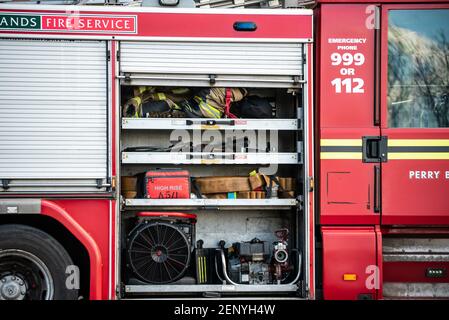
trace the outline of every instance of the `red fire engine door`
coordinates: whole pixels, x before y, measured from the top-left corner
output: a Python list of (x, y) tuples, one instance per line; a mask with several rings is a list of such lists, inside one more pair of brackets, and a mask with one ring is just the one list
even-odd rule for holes
[(429, 5), (423, 6), (415, 5), (396, 5), (386, 6), (382, 8), (381, 81), (381, 134), (383, 138), (379, 146), (386, 155), (381, 163), (382, 207), (382, 224), (388, 225), (397, 224), (408, 225), (419, 224), (434, 225), (449, 224), (449, 44), (449, 5)]
[(319, 69), (320, 141), (320, 221), (321, 225), (372, 225), (380, 223), (379, 183), (380, 177), (380, 165), (374, 161), (365, 161), (363, 151), (367, 149), (365, 140), (374, 147), (371, 137), (379, 137), (380, 133), (379, 121), (375, 122), (375, 97), (376, 38), (375, 19), (376, 7), (363, 4), (322, 4), (319, 14), (320, 45), (319, 58)]

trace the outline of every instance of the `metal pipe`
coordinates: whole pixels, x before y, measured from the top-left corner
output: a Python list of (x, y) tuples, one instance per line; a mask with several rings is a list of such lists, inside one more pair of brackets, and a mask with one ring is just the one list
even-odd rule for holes
[(297, 274), (295, 278), (292, 282), (291, 282), (286, 285), (292, 285), (297, 283), (300, 277), (301, 273), (302, 257), (300, 251), (297, 249), (292, 249), (292, 251), (296, 251), (298, 255), (298, 269)]
[[(226, 259), (225, 258), (224, 251), (221, 249), (216, 249), (220, 251), (221, 258), (222, 262), (223, 274), (226, 280), (233, 285), (239, 286), (243, 286), (240, 284), (233, 282), (230, 278), (227, 273)], [(298, 269), (295, 279), (291, 282), (286, 285), (292, 285), (297, 283), (299, 279), (301, 274), (301, 270), (302, 258), (299, 250), (295, 249), (291, 251), (296, 251), (298, 255), (298, 265), (297, 269)]]
[(223, 274), (226, 280), (233, 285), (238, 286), (242, 285), (237, 283), (236, 283), (231, 280), (227, 273), (226, 259), (225, 258), (224, 251), (221, 249), (216, 249), (220, 251), (221, 258), (222, 262)]
[(215, 271), (218, 278), (221, 282), (221, 283), (225, 283), (225, 280), (223, 280), (218, 271), (218, 267), (217, 256), (215, 255), (214, 257)]

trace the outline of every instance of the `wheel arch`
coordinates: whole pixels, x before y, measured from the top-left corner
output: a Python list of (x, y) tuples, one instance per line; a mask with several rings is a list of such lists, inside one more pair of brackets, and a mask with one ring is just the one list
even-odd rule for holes
[(102, 298), (102, 281), (101, 277), (102, 267), (102, 262), (101, 253), (94, 239), (84, 230), (80, 224), (75, 220), (61, 207), (50, 201), (45, 200), (41, 200), (41, 208), (39, 214), (4, 214), (0, 215), (0, 225), (9, 224), (19, 224), (34, 227), (47, 233), (54, 238), (65, 248), (75, 264), (80, 268), (80, 294), (87, 298), (97, 300)]

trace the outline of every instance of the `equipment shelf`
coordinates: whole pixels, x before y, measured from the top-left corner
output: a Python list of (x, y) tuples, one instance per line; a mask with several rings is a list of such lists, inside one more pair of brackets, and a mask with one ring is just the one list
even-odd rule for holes
[(196, 118), (122, 118), (122, 129), (160, 130), (174, 130), (178, 129), (191, 130), (265, 130), (290, 131), (299, 130), (298, 124), (302, 122), (297, 119), (218, 119)]
[(271, 153), (261, 152), (257, 153), (253, 152), (245, 153), (234, 153), (218, 152), (214, 153), (194, 152), (122, 152), (122, 164), (159, 164), (163, 163), (168, 164), (262, 164), (298, 164), (300, 158), (298, 153)]
[(271, 199), (125, 199), (124, 204), (127, 209), (142, 209), (148, 207), (153, 207), (158, 210), (181, 210), (210, 209), (233, 210), (239, 209), (270, 210), (288, 210), (297, 205), (298, 203), (296, 199), (275, 199), (269, 198)]

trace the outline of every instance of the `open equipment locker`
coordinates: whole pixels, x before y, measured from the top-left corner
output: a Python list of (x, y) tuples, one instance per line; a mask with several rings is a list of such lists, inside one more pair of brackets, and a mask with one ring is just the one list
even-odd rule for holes
[[(273, 165), (278, 166), (275, 174), (282, 177), (293, 177), (296, 182), (296, 193), (294, 198), (236, 199), (213, 199), (209, 198), (169, 199), (120, 198), (120, 278), (122, 294), (126, 297), (189, 296), (207, 295), (230, 296), (287, 296), (306, 297), (309, 283), (309, 184), (309, 126), (308, 119), (310, 92), (309, 74), (310, 70), (308, 56), (311, 52), (311, 27), (303, 19), (312, 13), (306, 10), (294, 10), (291, 16), (281, 14), (270, 17), (280, 23), (287, 18), (297, 17), (295, 28), (310, 28), (306, 30), (282, 31), (262, 37), (255, 32), (241, 32), (232, 37), (182, 37), (158, 39), (137, 39), (117, 41), (116, 55), (117, 59), (115, 76), (119, 94), (120, 118), (119, 172), (120, 177), (133, 175), (158, 168), (180, 168), (189, 171), (192, 177), (220, 176), (247, 176), (253, 170)], [(196, 215), (195, 240), (202, 239), (205, 248), (219, 248), (220, 239), (226, 241), (226, 247), (237, 242), (247, 242), (255, 238), (270, 244), (277, 240), (274, 231), (287, 227), (289, 231), (288, 243), (289, 257), (292, 269), (283, 281), (259, 284), (237, 283), (226, 277), (217, 283), (199, 283), (194, 274), (194, 261), (189, 261), (192, 265), (182, 278), (167, 284), (146, 283), (134, 275), (128, 263), (127, 248), (130, 235), (141, 212), (147, 213), (174, 212)], [(274, 103), (274, 117), (262, 119), (198, 118), (123, 118), (121, 108), (130, 96), (125, 94), (138, 86), (149, 86), (159, 88), (245, 88), (252, 94), (267, 98)], [(171, 131), (184, 131), (195, 140), (195, 134), (237, 132), (268, 132), (267, 139), (276, 139), (279, 144), (267, 151), (235, 150), (231, 152), (183, 152), (157, 151), (153, 152), (131, 151), (127, 149), (147, 145), (167, 146), (171, 142)], [(263, 12), (258, 12), (250, 17), (263, 28)], [(238, 22), (239, 15), (232, 17), (231, 11), (221, 16)], [(197, 243), (192, 243), (193, 250), (197, 250)], [(216, 262), (224, 264), (225, 259)]]

